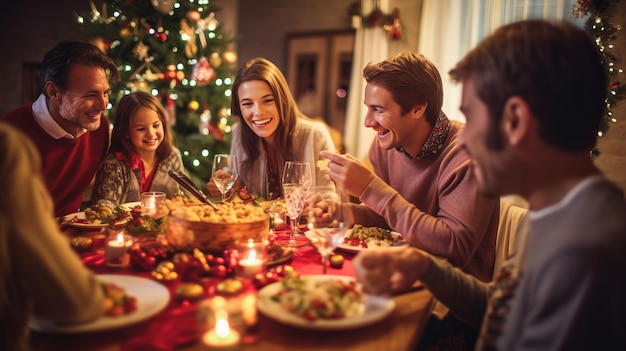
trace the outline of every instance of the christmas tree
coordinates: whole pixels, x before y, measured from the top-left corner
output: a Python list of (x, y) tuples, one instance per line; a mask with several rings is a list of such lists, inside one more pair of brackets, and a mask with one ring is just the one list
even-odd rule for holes
[[(610, 124), (617, 122), (612, 112), (613, 108), (622, 100), (626, 97), (626, 86), (616, 80), (617, 74), (623, 72), (618, 66), (617, 58), (612, 51), (614, 47), (613, 43), (617, 38), (617, 32), (622, 28), (610, 22), (613, 16), (616, 12), (616, 7), (620, 0), (578, 0), (572, 9), (572, 17), (577, 18), (581, 18), (588, 16), (585, 22), (585, 29), (595, 42), (600, 52), (602, 60), (609, 82), (607, 93), (607, 97), (599, 132), (600, 137), (609, 130)], [(594, 150), (594, 156), (598, 156), (598, 150)]]
[(113, 89), (110, 100), (112, 107), (108, 116), (113, 117), (116, 102), (124, 95), (137, 90), (147, 91), (161, 98), (174, 133), (175, 144), (181, 150), (184, 165), (194, 182), (202, 189), (211, 176), (211, 164), (215, 153), (229, 153), (231, 122), (229, 114), (230, 92), (236, 54), (226, 47), (236, 39), (224, 34), (215, 14), (220, 10), (207, 0), (106, 0), (99, 4), (91, 2), (91, 13), (76, 14), (81, 29), (85, 31), (91, 43), (97, 46), (115, 61), (119, 68), (121, 80)]

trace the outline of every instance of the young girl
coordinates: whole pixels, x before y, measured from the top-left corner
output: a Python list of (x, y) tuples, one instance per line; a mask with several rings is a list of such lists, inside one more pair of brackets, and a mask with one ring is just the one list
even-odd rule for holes
[[(325, 172), (317, 163), (320, 150), (335, 151), (335, 147), (327, 127), (322, 123), (310, 119), (299, 110), (291, 94), (287, 83), (281, 71), (271, 62), (263, 58), (256, 58), (246, 63), (239, 71), (234, 81), (232, 89), (231, 111), (233, 116), (238, 116), (240, 121), (233, 130), (231, 153), (237, 156), (239, 178), (249, 191), (268, 200), (282, 197), (282, 173), (286, 160), (310, 162), (315, 180), (314, 185), (331, 185), (330, 181)], [(211, 180), (206, 186), (212, 196), (220, 195), (214, 184)]]
[(180, 192), (179, 185), (168, 174), (168, 170), (183, 171), (182, 159), (179, 150), (173, 146), (172, 141), (171, 131), (167, 123), (165, 110), (157, 98), (148, 93), (138, 91), (125, 96), (120, 101), (116, 110), (109, 152), (97, 171), (90, 204), (112, 207), (118, 204), (130, 202), (140, 201), (140, 193), (148, 191), (157, 191), (166, 193), (166, 198), (172, 198)]

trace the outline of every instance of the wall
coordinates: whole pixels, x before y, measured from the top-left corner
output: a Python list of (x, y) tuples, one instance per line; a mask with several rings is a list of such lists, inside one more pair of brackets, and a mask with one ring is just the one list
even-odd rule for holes
[[(218, 18), (230, 33), (240, 32), (241, 40), (237, 45), (240, 63), (257, 56), (265, 56), (284, 69), (285, 61), (285, 39), (287, 33), (320, 30), (330, 30), (348, 28), (347, 8), (355, 0), (216, 0), (225, 9), (218, 14)], [(73, 15), (75, 11), (89, 11), (89, 1), (83, 0), (45, 1), (31, 0), (0, 0), (0, 49), (2, 53), (0, 60), (0, 115), (22, 104), (22, 63), (40, 62), (43, 55), (59, 40), (76, 38), (80, 35)], [(626, 111), (626, 100), (614, 110), (618, 122), (613, 124), (608, 132), (599, 142), (600, 156), (596, 163), (610, 178), (626, 190)], [(417, 34), (421, 0), (390, 0), (390, 8), (400, 7), (405, 31), (405, 39), (391, 43), (390, 53), (417, 47)], [(617, 36), (615, 53), (626, 70), (626, 31), (622, 30)], [(626, 29), (626, 1), (621, 1), (613, 22)], [(618, 80), (626, 82), (622, 73)]]
[(0, 62), (0, 115), (22, 104), (22, 63), (40, 63), (44, 54), (55, 45), (57, 41), (65, 39), (76, 39), (80, 35), (74, 16), (75, 11), (84, 12), (89, 10), (89, 2), (85, 0), (43, 1), (32, 0), (0, 0), (0, 50), (2, 54)]

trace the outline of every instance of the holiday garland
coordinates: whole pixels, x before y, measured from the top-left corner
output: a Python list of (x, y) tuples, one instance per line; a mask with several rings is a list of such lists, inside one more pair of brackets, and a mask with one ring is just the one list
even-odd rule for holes
[(612, 52), (613, 44), (621, 27), (612, 24), (610, 20), (616, 11), (616, 6), (620, 0), (580, 0), (572, 7), (572, 17), (579, 18), (589, 16), (585, 23), (585, 29), (589, 35), (593, 38), (599, 49), (609, 83), (607, 96), (599, 131), (599, 135), (602, 136), (609, 130), (610, 123), (617, 122), (611, 110), (622, 100), (626, 97), (626, 85), (622, 85), (617, 79), (617, 74), (623, 71), (617, 67), (617, 61), (616, 57)]

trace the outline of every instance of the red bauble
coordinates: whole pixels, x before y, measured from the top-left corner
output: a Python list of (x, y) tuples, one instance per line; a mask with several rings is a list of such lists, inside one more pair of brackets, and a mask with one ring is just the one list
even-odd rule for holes
[(192, 75), (192, 79), (196, 81), (198, 85), (202, 86), (207, 84), (215, 78), (216, 74), (214, 70), (210, 65), (206, 57), (202, 57), (194, 67)]

